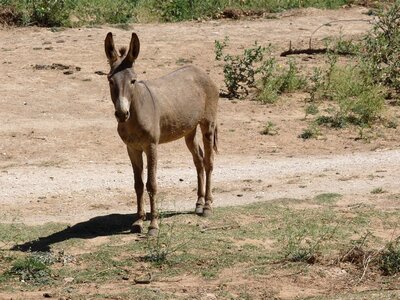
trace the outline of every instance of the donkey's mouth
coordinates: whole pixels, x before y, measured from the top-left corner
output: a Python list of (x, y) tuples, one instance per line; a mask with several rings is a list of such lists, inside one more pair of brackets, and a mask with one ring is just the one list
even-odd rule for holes
[(125, 122), (129, 119), (130, 115), (129, 111), (125, 112), (117, 111), (115, 112), (115, 116), (118, 122), (121, 123)]

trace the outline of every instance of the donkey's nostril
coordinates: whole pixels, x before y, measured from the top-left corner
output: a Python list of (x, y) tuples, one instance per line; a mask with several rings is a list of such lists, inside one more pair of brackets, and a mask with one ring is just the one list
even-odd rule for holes
[(130, 115), (129, 111), (115, 111), (115, 116), (119, 122), (124, 122), (128, 119)]

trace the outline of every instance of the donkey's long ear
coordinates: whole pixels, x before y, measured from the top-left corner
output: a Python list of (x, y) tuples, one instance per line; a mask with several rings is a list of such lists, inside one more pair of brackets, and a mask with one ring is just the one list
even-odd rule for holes
[(127, 59), (132, 63), (136, 60), (139, 54), (140, 50), (140, 42), (138, 37), (136, 33), (132, 33), (129, 50), (127, 55)]
[(114, 45), (113, 37), (111, 32), (109, 32), (106, 37), (105, 42), (105, 52), (107, 57), (110, 64), (111, 65), (117, 60), (118, 56), (117, 52)]

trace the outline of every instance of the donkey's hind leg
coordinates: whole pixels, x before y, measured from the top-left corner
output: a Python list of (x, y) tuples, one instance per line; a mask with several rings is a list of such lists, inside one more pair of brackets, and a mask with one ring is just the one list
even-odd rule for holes
[(207, 121), (200, 124), (203, 137), (204, 149), (204, 164), (206, 177), (205, 196), (205, 203), (203, 212), (203, 216), (208, 216), (212, 214), (212, 209), (211, 207), (213, 200), (211, 185), (211, 178), (213, 169), (214, 155), (213, 149), (214, 145), (215, 123), (211, 121)]
[(205, 194), (204, 177), (204, 173), (203, 152), (200, 146), (196, 137), (196, 132), (197, 126), (189, 134), (185, 136), (185, 141), (188, 148), (192, 155), (194, 163), (196, 168), (197, 174), (197, 179), (198, 185), (197, 192), (198, 200), (197, 198), (195, 213), (199, 215), (203, 215), (203, 209), (205, 202)]

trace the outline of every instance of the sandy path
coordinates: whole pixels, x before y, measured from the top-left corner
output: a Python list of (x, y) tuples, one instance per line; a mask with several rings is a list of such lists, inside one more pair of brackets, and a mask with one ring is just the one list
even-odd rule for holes
[[(268, 160), (252, 157), (218, 157), (214, 174), (215, 198), (215, 206), (227, 206), (285, 198), (295, 198), (299, 199), (310, 198), (321, 193), (338, 193), (346, 196), (367, 195), (376, 187), (392, 193), (399, 193), (400, 171), (393, 163), (400, 161), (400, 150), (379, 152), (359, 153), (344, 155), (327, 155), (315, 157), (272, 158)], [(41, 223), (49, 221), (61, 221), (76, 222), (105, 213), (128, 213), (135, 210), (129, 198), (133, 194), (133, 178), (129, 165), (100, 164), (94, 163), (84, 165), (65, 167), (14, 167), (0, 173), (0, 181), (1, 207), (10, 213), (9, 217), (16, 217), (11, 213), (10, 206), (23, 213), (18, 216), (28, 223)], [(195, 198), (195, 170), (193, 166), (181, 167), (172, 167), (161, 164), (158, 176), (162, 207), (166, 210), (191, 210), (195, 203), (186, 197)], [(42, 215), (40, 211), (49, 213)]]

